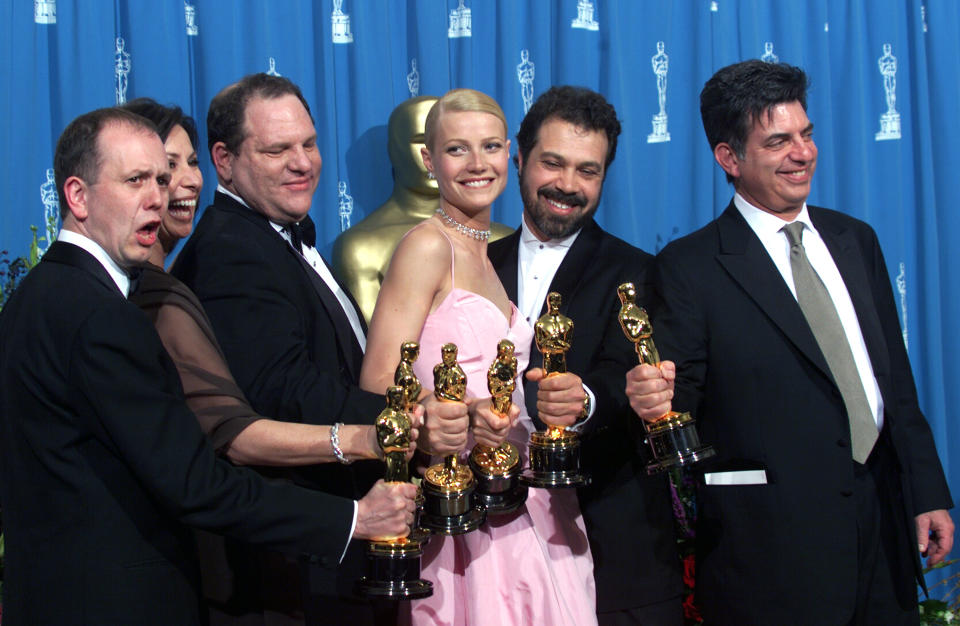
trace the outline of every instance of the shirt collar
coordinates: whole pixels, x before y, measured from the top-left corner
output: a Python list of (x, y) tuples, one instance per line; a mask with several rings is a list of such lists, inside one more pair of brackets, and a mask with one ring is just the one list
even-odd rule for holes
[[(754, 232), (761, 236), (772, 236), (780, 232), (788, 222), (776, 216), (753, 205), (739, 194), (735, 192), (734, 204)], [(801, 221), (807, 229), (817, 233), (810, 219), (806, 202), (804, 202), (800, 212), (792, 222)]]
[(75, 245), (90, 253), (105, 269), (120, 291), (126, 298), (129, 294), (130, 280), (127, 272), (115, 262), (99, 244), (82, 234), (61, 228), (57, 238), (60, 241)]
[[(217, 191), (233, 199), (248, 209), (253, 210), (243, 199), (223, 186), (222, 184), (218, 184)], [(277, 223), (268, 219), (268, 221), (277, 232), (283, 234), (287, 234), (286, 225)]]

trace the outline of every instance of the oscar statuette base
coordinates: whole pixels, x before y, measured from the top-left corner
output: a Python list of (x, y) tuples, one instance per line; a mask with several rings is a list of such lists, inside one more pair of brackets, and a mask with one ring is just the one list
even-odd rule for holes
[(400, 600), (426, 598), (433, 594), (433, 583), (420, 578), (421, 569), (420, 564), (423, 542), (427, 539), (427, 535), (415, 530), (409, 538), (369, 542), (366, 553), (366, 575), (356, 583), (357, 594), (370, 599)]
[(424, 509), (420, 519), (420, 526), (434, 533), (446, 535), (453, 535), (464, 534), (478, 528), (485, 520), (485, 511), (474, 503), (475, 484), (462, 489), (446, 490), (425, 480), (422, 483), (425, 499)]
[(580, 471), (580, 442), (577, 434), (569, 431), (563, 431), (559, 437), (549, 435), (550, 430), (545, 432), (535, 432), (531, 434), (529, 450), (530, 458), (530, 468), (521, 473), (520, 482), (530, 487), (543, 488), (571, 488), (589, 485), (591, 479)]
[(488, 515), (500, 515), (514, 512), (525, 503), (528, 493), (528, 488), (519, 482), (520, 469), (519, 454), (515, 446), (508, 441), (497, 448), (489, 448), (479, 445), (475, 446), (469, 458), (469, 464), (477, 482), (476, 499)]
[(712, 446), (701, 444), (695, 426), (695, 421), (689, 413), (670, 412), (653, 422), (646, 422), (647, 438), (654, 459), (646, 466), (647, 474), (655, 474), (676, 467), (688, 466), (714, 456), (715, 452)]

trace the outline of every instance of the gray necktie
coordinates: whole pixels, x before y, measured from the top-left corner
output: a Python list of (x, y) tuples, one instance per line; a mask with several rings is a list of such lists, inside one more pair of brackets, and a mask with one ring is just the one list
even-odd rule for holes
[(817, 341), (842, 396), (849, 417), (852, 445), (852, 456), (856, 462), (865, 463), (878, 437), (877, 425), (872, 413), (845, 333), (838, 314), (827, 289), (807, 258), (802, 242), (803, 222), (795, 222), (782, 227), (790, 244), (790, 255), (791, 267), (799, 305)]

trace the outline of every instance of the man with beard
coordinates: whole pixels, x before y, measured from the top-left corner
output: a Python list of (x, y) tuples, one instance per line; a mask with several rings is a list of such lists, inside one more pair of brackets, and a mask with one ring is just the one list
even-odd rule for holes
[(567, 354), (568, 373), (544, 379), (536, 350), (532, 350), (531, 367), (525, 376), (527, 411), (541, 430), (545, 424), (570, 425), (582, 435), (582, 464), (594, 481), (578, 492), (594, 562), (599, 624), (682, 624), (681, 587), (669, 489), (665, 476), (647, 477), (643, 455), (644, 427), (638, 416), (652, 420), (668, 409), (671, 391), (655, 367), (637, 365), (632, 346), (624, 337), (617, 320), (617, 285), (630, 280), (637, 286), (639, 304), (648, 302), (651, 256), (602, 230), (594, 220), (607, 170), (614, 158), (620, 127), (614, 108), (599, 94), (580, 87), (560, 86), (549, 89), (532, 106), (519, 129), (517, 164), (524, 209), (520, 228), (508, 237), (489, 245), (488, 253), (510, 297), (531, 325), (543, 312), (547, 293), (554, 290), (562, 295), (561, 312), (576, 323), (571, 349)]

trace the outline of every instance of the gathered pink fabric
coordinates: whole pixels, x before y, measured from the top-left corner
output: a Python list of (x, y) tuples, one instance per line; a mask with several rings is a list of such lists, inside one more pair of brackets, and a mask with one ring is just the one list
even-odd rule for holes
[[(461, 536), (433, 536), (426, 547), (422, 562), (422, 577), (434, 583), (434, 595), (411, 603), (413, 624), (474, 625), (516, 625), (539, 624), (582, 626), (596, 623), (593, 563), (575, 489), (530, 489), (526, 504), (513, 514), (489, 517), (479, 529)], [(427, 317), (420, 338), (421, 353), (413, 368), (425, 388), (433, 388), (432, 368), (441, 360), (441, 345), (452, 341), (459, 347), (458, 361), (466, 374), (468, 397), (488, 398), (486, 372), (496, 355), (498, 342), (505, 337), (515, 343), (520, 376), (527, 366), (533, 331), (513, 304), (510, 324), (493, 303), (478, 294), (454, 287), (437, 309)], [(522, 385), (519, 380), (512, 401), (521, 408), (521, 416), (507, 437), (519, 450), (526, 467), (529, 435), (534, 429), (525, 409)]]

